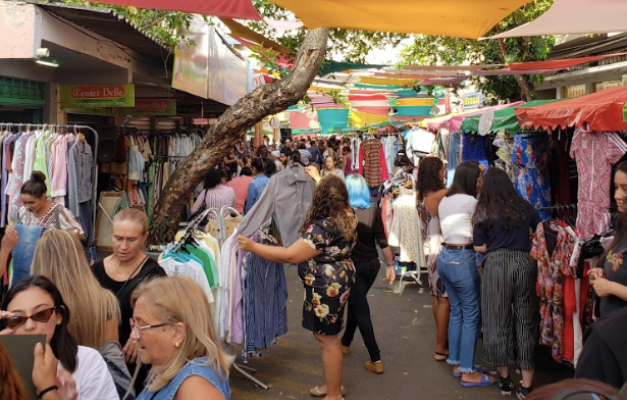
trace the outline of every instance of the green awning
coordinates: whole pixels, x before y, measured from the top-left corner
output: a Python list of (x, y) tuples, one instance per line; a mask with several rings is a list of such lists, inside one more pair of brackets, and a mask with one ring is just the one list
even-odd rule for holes
[(347, 70), (370, 69), (380, 69), (388, 66), (389, 65), (367, 64), (344, 62), (328, 61), (324, 61), (321, 66), (317, 76), (323, 76), (331, 73), (347, 71)]
[[(499, 110), (494, 112), (494, 119), (491, 127), (489, 133), (494, 133), (503, 130), (507, 133), (516, 133), (521, 131), (521, 127), (518, 123), (517, 117), (515, 111), (516, 108), (523, 108), (534, 107), (556, 102), (561, 101), (557, 99), (550, 100), (535, 100), (516, 107), (512, 107)], [(477, 114), (464, 119), (461, 126), (461, 130), (468, 133), (478, 133), (479, 122), (483, 114)]]

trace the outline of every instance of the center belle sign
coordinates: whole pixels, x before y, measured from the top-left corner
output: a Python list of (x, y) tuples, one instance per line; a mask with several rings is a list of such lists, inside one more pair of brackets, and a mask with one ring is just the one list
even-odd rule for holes
[(127, 84), (123, 85), (73, 85), (61, 86), (61, 108), (96, 108), (119, 107), (125, 107), (130, 108), (135, 106), (135, 89), (133, 84)]

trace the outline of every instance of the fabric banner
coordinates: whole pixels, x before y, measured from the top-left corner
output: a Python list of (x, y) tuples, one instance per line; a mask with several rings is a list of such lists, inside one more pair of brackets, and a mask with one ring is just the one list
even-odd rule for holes
[(135, 88), (133, 84), (123, 84), (121, 85), (62, 85), (60, 89), (60, 102), (62, 108), (97, 108), (120, 107), (133, 107), (135, 104)]
[[(497, 110), (494, 113), (493, 121), (488, 133), (494, 133), (502, 130), (508, 133), (519, 133), (522, 129), (519, 125), (515, 110), (518, 108), (525, 108), (534, 107), (561, 101), (555, 99), (553, 100), (535, 100), (515, 107)], [(464, 119), (461, 126), (461, 130), (468, 133), (477, 133), (479, 129), (479, 122), (483, 114), (477, 114)]]
[(321, 109), (317, 110), (320, 127), (322, 134), (329, 134), (331, 129), (340, 128), (346, 128), (348, 125), (349, 114), (349, 110), (345, 108), (346, 109)]
[(206, 15), (229, 18), (233, 18), (251, 20), (261, 20), (261, 18), (250, 0), (98, 0), (101, 3), (149, 9), (158, 9), (176, 11), (180, 11), (188, 13)]
[(172, 80), (172, 87), (179, 90), (189, 93), (202, 98), (208, 99), (208, 84), (209, 68), (208, 64), (209, 48), (209, 33), (210, 27), (201, 16), (194, 16), (188, 29), (179, 31), (179, 34), (194, 41), (191, 45), (185, 42), (180, 44), (175, 48), (174, 55), (174, 62)]
[(322, 27), (375, 31), (437, 35), (476, 39), (482, 36), (508, 15), (532, 0), (449, 0), (445, 1), (423, 0), (390, 0), (386, 1), (342, 0), (318, 0), (314, 1), (292, 0), (270, 0), (274, 3), (294, 13), (310, 29)]
[(248, 66), (248, 61), (241, 56), (233, 52), (224, 42), (214, 26), (209, 28), (208, 41), (208, 65), (209, 69), (208, 80), (208, 98), (230, 106), (248, 93), (249, 83), (248, 73), (251, 72), (251, 82), (252, 80), (252, 71)]

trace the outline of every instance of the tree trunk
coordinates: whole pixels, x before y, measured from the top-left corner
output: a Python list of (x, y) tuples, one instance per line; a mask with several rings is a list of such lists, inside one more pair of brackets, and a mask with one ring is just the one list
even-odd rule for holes
[(169, 180), (160, 196), (152, 214), (150, 233), (150, 242), (161, 243), (172, 240), (178, 228), (178, 225), (193, 189), (201, 183), (208, 172), (215, 167), (235, 144), (243, 138), (248, 130), (265, 117), (285, 110), (302, 99), (319, 70), (325, 54), (329, 31), (326, 27), (308, 32), (300, 50), (292, 72), (285, 78), (268, 85), (261, 86), (238, 101), (225, 112), (190, 155), (183, 160)]
[[(528, 102), (532, 100), (531, 91), (527, 82), (524, 77), (525, 76), (519, 75), (513, 75), (521, 91), (523, 98), (523, 100)], [(508, 53), (503, 38), (497, 39), (504, 59), (506, 64), (508, 61)], [(498, 33), (498, 28), (497, 31)]]

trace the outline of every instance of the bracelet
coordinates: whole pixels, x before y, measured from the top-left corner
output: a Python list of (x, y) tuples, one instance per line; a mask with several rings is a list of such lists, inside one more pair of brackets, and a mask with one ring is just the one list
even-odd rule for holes
[(38, 398), (41, 399), (47, 393), (53, 391), (58, 390), (58, 386), (54, 385), (54, 386), (49, 387), (45, 389), (40, 392), (39, 391)]

